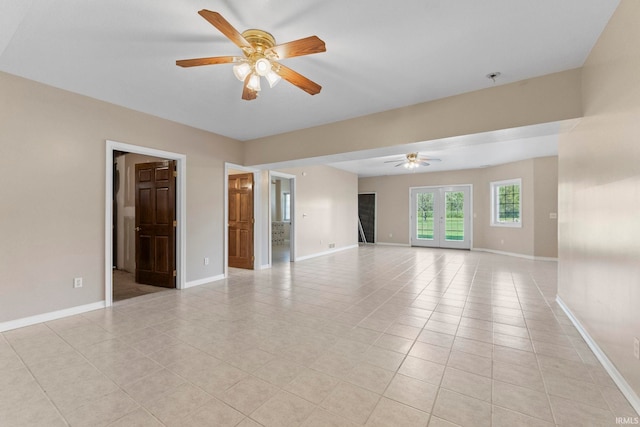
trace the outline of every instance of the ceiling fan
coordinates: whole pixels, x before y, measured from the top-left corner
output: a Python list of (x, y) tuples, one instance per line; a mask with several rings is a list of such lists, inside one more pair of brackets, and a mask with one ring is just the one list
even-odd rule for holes
[(414, 169), (420, 166), (428, 166), (431, 164), (428, 162), (438, 162), (442, 159), (422, 157), (419, 157), (419, 153), (416, 152), (407, 154), (404, 159), (398, 160), (394, 160), (383, 162), (386, 163), (397, 163), (395, 167), (403, 166), (408, 169)]
[(176, 61), (176, 65), (186, 67), (230, 63), (234, 63), (233, 71), (236, 77), (243, 82), (243, 88), (242, 99), (247, 100), (256, 99), (261, 88), (260, 83), (261, 77), (265, 77), (272, 88), (281, 78), (289, 82), (313, 96), (321, 91), (321, 86), (277, 61), (282, 59), (324, 52), (326, 51), (325, 43), (316, 36), (312, 36), (282, 44), (276, 45), (275, 38), (268, 32), (256, 29), (250, 29), (240, 33), (218, 13), (204, 9), (197, 12), (242, 50), (244, 56), (224, 56), (189, 59)]

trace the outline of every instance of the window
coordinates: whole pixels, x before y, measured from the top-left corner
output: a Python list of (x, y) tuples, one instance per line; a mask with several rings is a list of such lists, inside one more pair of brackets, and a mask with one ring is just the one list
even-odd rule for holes
[(283, 193), (282, 196), (282, 202), (283, 206), (282, 207), (283, 217), (283, 221), (290, 221), (290, 193)]
[(491, 182), (491, 226), (517, 227), (521, 227), (521, 179), (514, 179), (510, 180)]

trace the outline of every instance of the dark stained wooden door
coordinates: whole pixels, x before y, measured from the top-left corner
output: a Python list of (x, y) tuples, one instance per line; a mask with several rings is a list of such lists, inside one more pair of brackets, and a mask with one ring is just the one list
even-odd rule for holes
[(230, 175), (228, 180), (229, 186), (228, 192), (229, 208), (228, 216), (229, 220), (228, 229), (228, 262), (230, 267), (249, 269), (253, 269), (254, 265), (254, 228), (253, 205), (253, 173)]
[(176, 167), (175, 161), (165, 161), (161, 162), (135, 164), (135, 183), (136, 267), (135, 280), (139, 283), (170, 288), (175, 288), (176, 279), (175, 264), (175, 184), (176, 180), (175, 175)]

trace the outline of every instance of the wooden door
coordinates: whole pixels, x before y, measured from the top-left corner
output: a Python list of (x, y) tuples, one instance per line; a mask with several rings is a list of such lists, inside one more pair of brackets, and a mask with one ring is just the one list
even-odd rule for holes
[(228, 263), (230, 267), (249, 269), (254, 269), (254, 228), (253, 205), (253, 173), (230, 175), (228, 181), (228, 191), (229, 209), (228, 216), (229, 220), (228, 227)]
[(165, 161), (161, 162), (135, 164), (135, 194), (136, 266), (135, 281), (139, 283), (170, 288), (175, 288), (176, 277), (175, 264), (175, 208), (176, 166), (175, 161)]

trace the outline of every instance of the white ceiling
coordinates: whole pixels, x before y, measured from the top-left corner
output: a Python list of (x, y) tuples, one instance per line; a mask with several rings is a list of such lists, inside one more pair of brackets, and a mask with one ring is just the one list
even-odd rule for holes
[[(337, 121), (493, 86), (486, 74), (499, 70), (502, 74), (495, 85), (580, 67), (620, 0), (404, 0), (400, 2), (377, 0), (177, 0), (160, 2), (151, 0), (3, 0), (0, 4), (0, 70), (37, 81), (240, 140), (246, 140)], [(239, 31), (254, 27), (271, 32), (279, 44), (315, 34), (325, 41), (328, 52), (281, 61), (324, 87), (321, 93), (313, 97), (284, 81), (272, 89), (265, 87), (256, 101), (241, 101), (242, 84), (234, 78), (229, 64), (187, 68), (176, 67), (176, 59), (240, 54), (240, 50), (197, 13), (201, 8), (220, 12)], [(443, 158), (439, 167), (459, 168), (454, 152), (427, 150), (424, 154)], [(360, 168), (348, 162), (337, 165), (364, 175), (381, 172), (376, 168), (381, 159)], [(523, 146), (543, 145), (552, 152), (553, 135), (538, 135)], [(491, 142), (490, 152), (504, 154), (505, 142)], [(486, 158), (483, 164), (496, 164), (503, 160)]]

